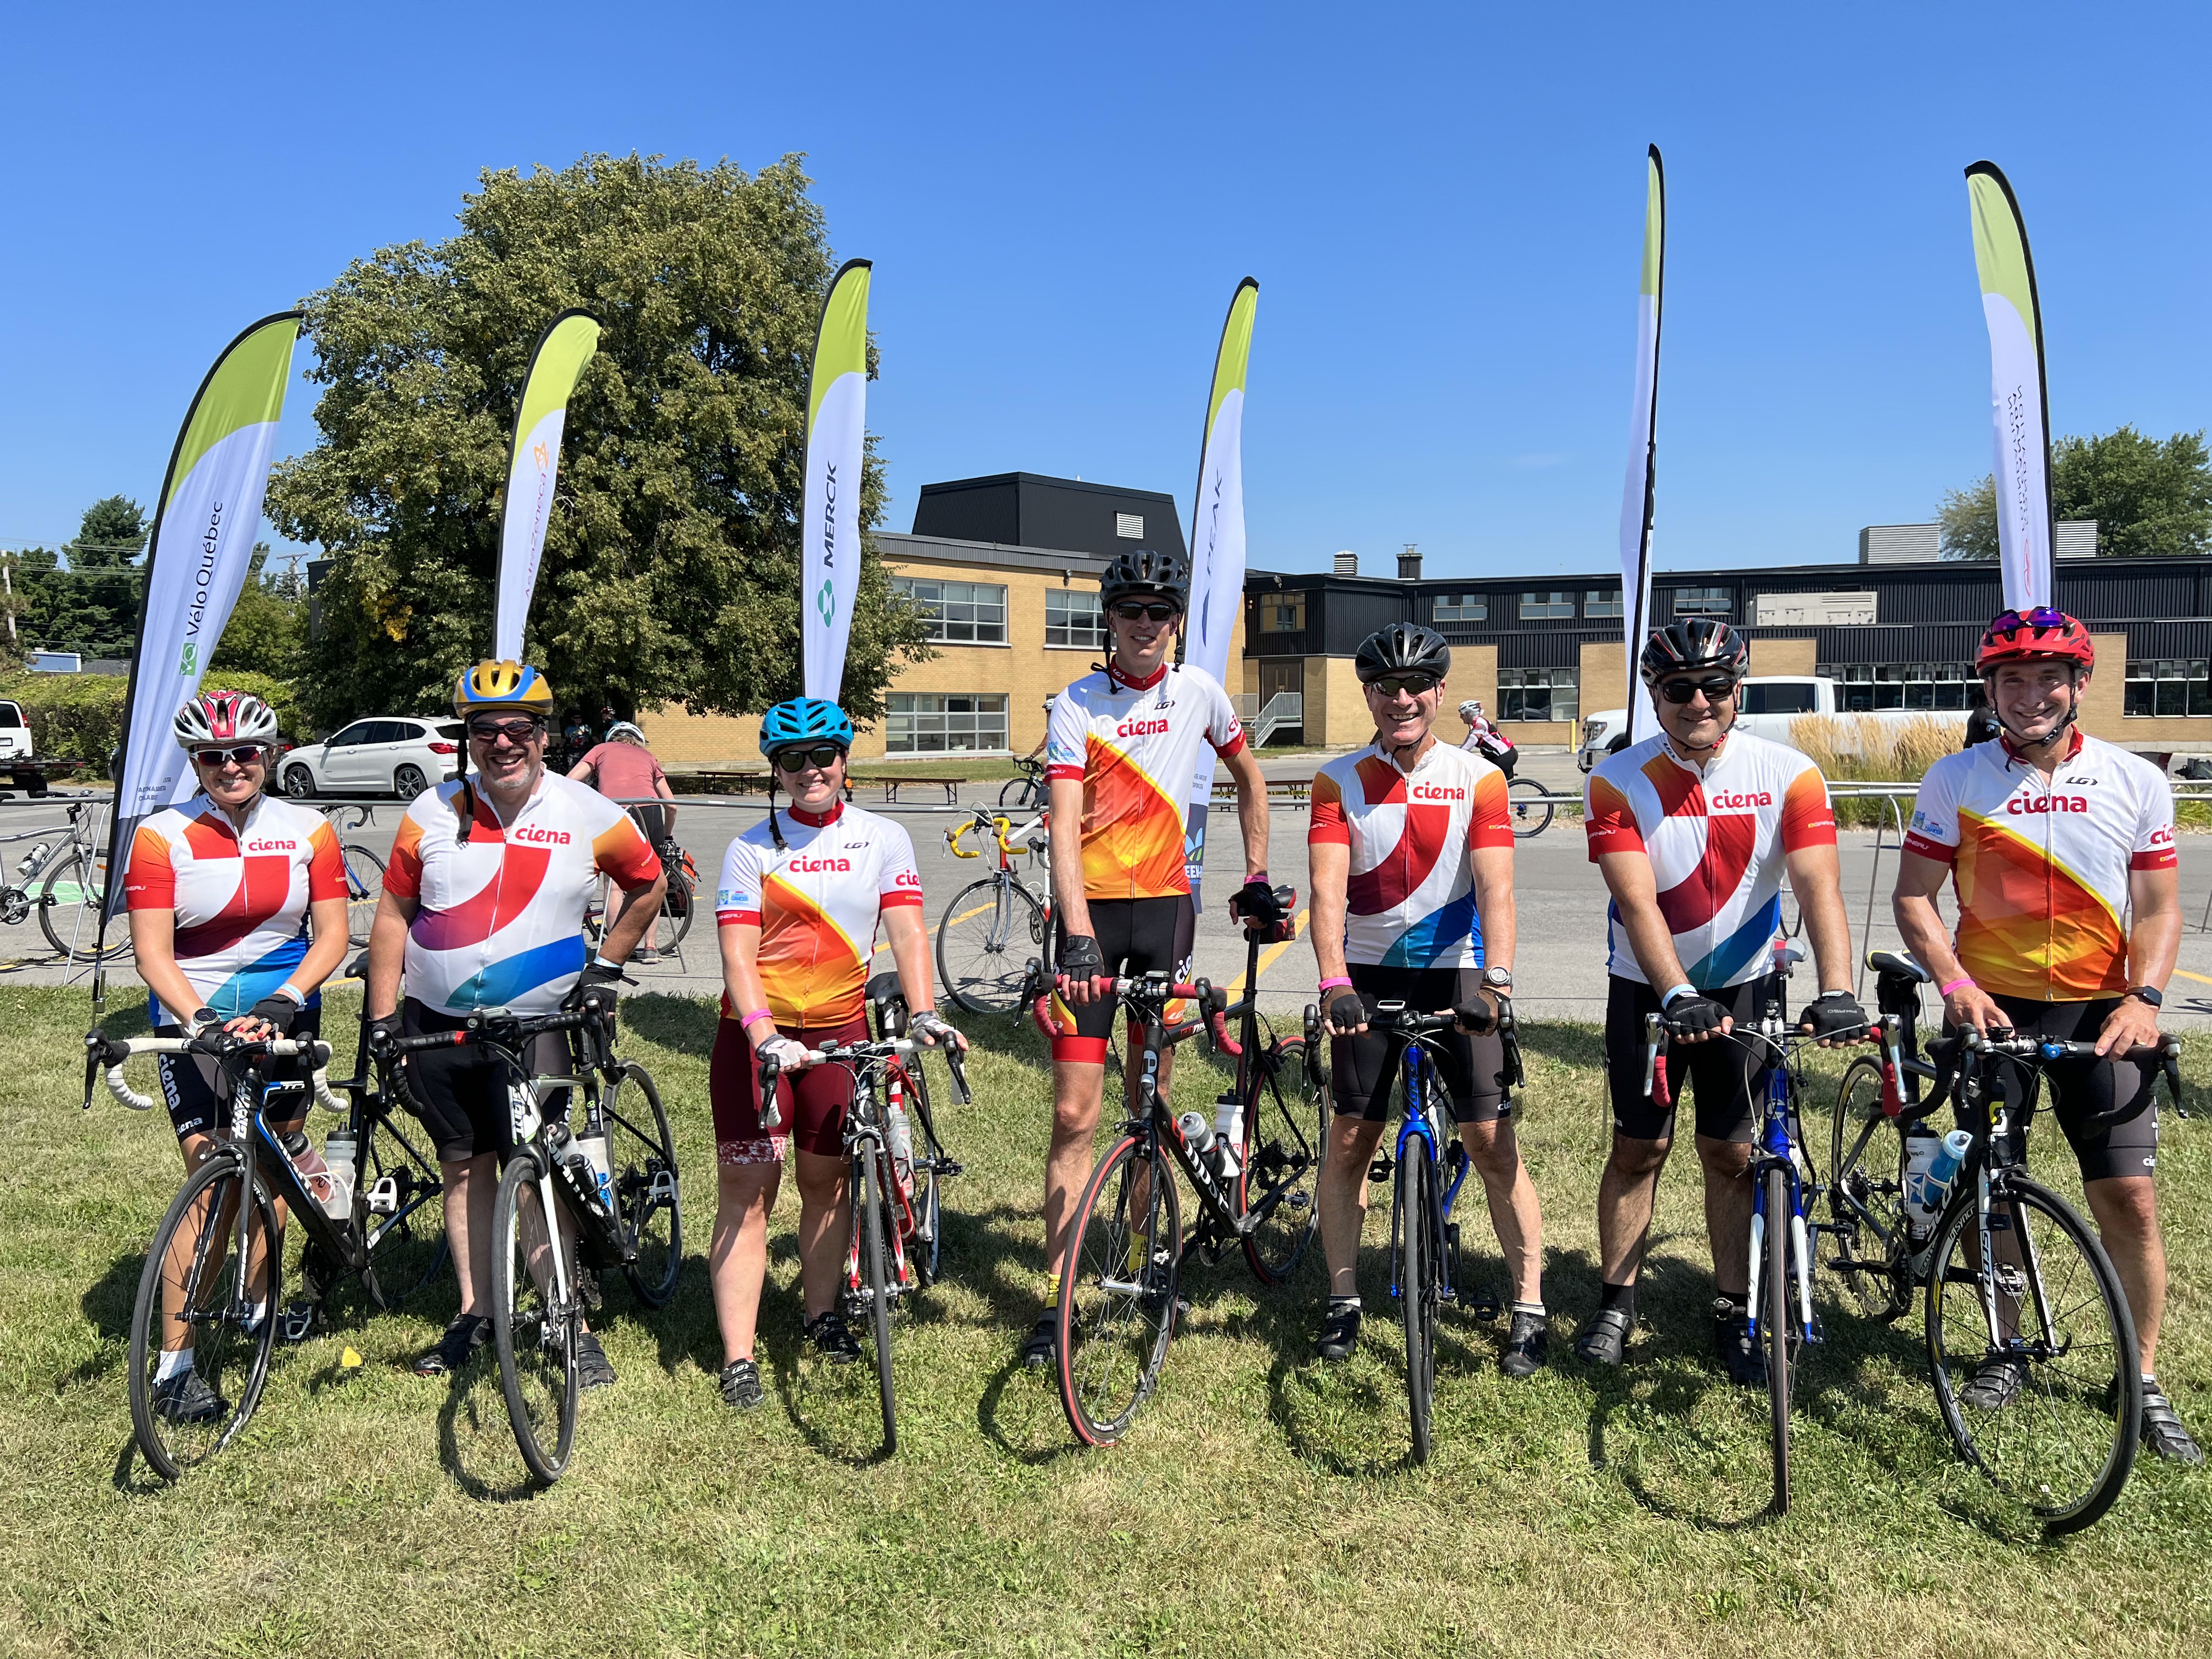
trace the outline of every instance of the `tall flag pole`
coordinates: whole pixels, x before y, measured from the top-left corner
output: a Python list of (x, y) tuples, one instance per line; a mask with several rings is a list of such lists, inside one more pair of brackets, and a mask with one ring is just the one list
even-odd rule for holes
[(1651, 541), (1656, 484), (1656, 409), (1664, 257), (1664, 182), (1661, 152), (1656, 143), (1648, 148), (1647, 207), (1639, 291), (1637, 370), (1630, 452), (1625, 481), (1620, 528), (1626, 647), (1626, 683), (1631, 742), (1640, 741), (1657, 732), (1656, 715), (1639, 675), (1639, 656), (1650, 630)]
[(526, 376), (513, 435), (502, 503), (501, 545), (495, 592), (495, 657), (519, 660), (522, 658), (525, 628), (539, 568), (556, 483), (568, 402), (583, 367), (596, 350), (603, 326), (599, 319), (583, 309), (570, 309), (556, 318), (538, 341)]
[[(1218, 350), (1207, 406), (1192, 526), (1192, 582), (1184, 659), (1226, 685), (1231, 638), (1243, 601), (1247, 544), (1242, 483), (1242, 416), (1258, 290), (1256, 278), (1243, 278), (1232, 296)], [(1201, 746), (1187, 815), (1186, 869), (1194, 898), (1198, 900), (1215, 760), (1212, 751)]]
[[(261, 520), (263, 501), (302, 313), (289, 310), (252, 324), (227, 346), (207, 373), (184, 419), (165, 477), (146, 560), (143, 603), (125, 696), (123, 750), (107, 849), (106, 888), (94, 955), (102, 954), (106, 926), (121, 905), (128, 849), (142, 819), (192, 793), (192, 778), (171, 729), (177, 709), (198, 690), (247, 574)], [(104, 970), (94, 973), (94, 1002), (104, 1002)]]
[(838, 270), (823, 302), (809, 386), (802, 522), (802, 668), (805, 695), (836, 702), (841, 694), (861, 553), (860, 514), (865, 429), (867, 313), (872, 262), (853, 258)]
[(2017, 611), (2051, 603), (2055, 591), (2052, 564), (2053, 530), (2047, 395), (2038, 290), (2029, 248), (2016, 198), (2005, 176), (1995, 164), (1983, 160), (1966, 168), (1975, 256), (1990, 344), (1996, 491), (2003, 596), (2006, 606)]

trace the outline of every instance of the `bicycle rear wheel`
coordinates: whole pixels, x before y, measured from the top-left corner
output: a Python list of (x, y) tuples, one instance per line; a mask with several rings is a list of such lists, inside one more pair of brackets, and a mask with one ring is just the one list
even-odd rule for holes
[(499, 1368), (511, 1424), (523, 1461), (538, 1481), (550, 1485), (564, 1472), (572, 1447), (579, 1391), (576, 1347), (579, 1314), (574, 1261), (564, 1256), (568, 1294), (562, 1297), (556, 1289), (551, 1255), (560, 1245), (557, 1222), (543, 1215), (537, 1153), (526, 1148), (511, 1158), (501, 1178), (493, 1218), (492, 1316)]
[(368, 945), (374, 918), (380, 901), (385, 866), (382, 858), (366, 847), (347, 844), (343, 847), (342, 855), (346, 879), (348, 903), (347, 921), (349, 944), (357, 948)]
[(1027, 962), (1042, 952), (1045, 933), (1043, 910), (1035, 895), (1012, 877), (985, 877), (961, 890), (944, 911), (937, 933), (936, 952), (942, 987), (961, 1007), (977, 1013), (1009, 1013), (1020, 1008)]
[(1772, 1514), (1786, 1515), (1790, 1503), (1790, 1430), (1793, 1350), (1790, 1304), (1790, 1199), (1788, 1173), (1778, 1167), (1767, 1170), (1764, 1183), (1765, 1205), (1761, 1296), (1759, 1313), (1771, 1407), (1773, 1486)]
[(1027, 775), (1006, 781), (999, 793), (998, 805), (1003, 812), (1016, 813), (1030, 811), (1044, 805), (1044, 787), (1040, 780)]
[(896, 1450), (896, 1424), (890, 1315), (890, 1265), (885, 1227), (886, 1191), (883, 1178), (884, 1155), (879, 1148), (864, 1145), (855, 1157), (850, 1197), (860, 1214), (861, 1266), (873, 1333), (884, 1431), (883, 1452), (887, 1456)]
[(1441, 1241), (1437, 1236), (1437, 1188), (1435, 1164), (1425, 1137), (1410, 1137), (1397, 1163), (1394, 1231), (1398, 1234), (1397, 1286), (1406, 1341), (1406, 1365), (1413, 1462), (1425, 1463), (1431, 1454), (1434, 1372), (1434, 1342)]
[(1911, 1280), (1901, 1267), (1906, 1238), (1903, 1195), (1904, 1139), (1883, 1109), (1881, 1063), (1872, 1058), (1860, 1058), (1846, 1069), (1832, 1123), (1828, 1233), (1835, 1246), (1827, 1264), (1852, 1308), (1864, 1316), (1886, 1322), (1896, 1319), (1910, 1304)]
[(1548, 799), (1545, 787), (1534, 779), (1516, 779), (1508, 783), (1509, 811), (1513, 833), (1516, 838), (1528, 838), (1540, 833), (1553, 820), (1556, 807)]
[(1960, 1453), (2002, 1492), (2043, 1519), (2047, 1533), (2066, 1534), (2091, 1525), (2116, 1501), (2132, 1468), (2141, 1429), (2141, 1383), (2135, 1329), (2117, 1277), (2101, 1245), (2069, 1205), (2042, 1185), (2015, 1173), (2001, 1176), (1989, 1202), (1994, 1264), (1984, 1268), (1972, 1191), (1952, 1203), (1939, 1235), (1927, 1297), (1926, 1335), (1931, 1376), (1941, 1413)]
[(1248, 1266), (1261, 1283), (1276, 1286), (1287, 1281), (1295, 1271), (1317, 1224), (1316, 1188), (1327, 1133), (1328, 1100), (1310, 1072), (1306, 1042), (1303, 1037), (1278, 1041), (1254, 1057), (1250, 1087), (1244, 1103), (1243, 1162), (1237, 1198), (1240, 1212), (1267, 1208), (1267, 1215), (1243, 1242)]
[[(137, 1443), (150, 1466), (165, 1480), (173, 1480), (228, 1446), (252, 1418), (265, 1382), (274, 1340), (281, 1276), (281, 1237), (268, 1193), (258, 1190), (240, 1228), (237, 1213), (247, 1184), (238, 1157), (220, 1151), (187, 1177), (157, 1230), (140, 1277), (131, 1328), (129, 1395)], [(174, 1337), (171, 1319), (181, 1320), (190, 1374), (206, 1388), (206, 1395), (160, 1377), (165, 1337)], [(238, 1297), (240, 1243), (249, 1256), (246, 1297)], [(264, 1311), (257, 1320), (250, 1304), (258, 1297)]]
[(399, 1123), (388, 1096), (372, 1089), (362, 1110), (355, 1215), (367, 1238), (369, 1262), (362, 1280), (374, 1303), (388, 1311), (421, 1291), (437, 1277), (448, 1258), (442, 1218), (442, 1178), (434, 1158), (416, 1146)]
[(128, 931), (111, 926), (105, 949), (94, 949), (100, 936), (100, 918), (106, 890), (106, 860), (104, 854), (73, 853), (47, 872), (38, 896), (37, 908), (40, 928), (52, 949), (71, 961), (113, 960), (130, 950)]
[(1057, 1345), (1062, 1404), (1074, 1433), (1086, 1445), (1109, 1444), (1121, 1437), (1156, 1386), (1174, 1330), (1180, 1262), (1180, 1201), (1172, 1164), (1152, 1139), (1125, 1133), (1096, 1168), (1072, 1218), (1062, 1258)]
[(649, 1308), (663, 1308), (672, 1297), (681, 1270), (683, 1239), (677, 1157), (669, 1119), (649, 1073), (641, 1065), (624, 1063), (602, 1102), (617, 1212), (625, 1237), (636, 1254), (623, 1269), (636, 1297)]
[(926, 1288), (938, 1282), (941, 1258), (943, 1216), (941, 1185), (948, 1160), (936, 1137), (925, 1070), (918, 1059), (905, 1072), (908, 1117), (921, 1129), (915, 1143), (910, 1199), (915, 1227), (908, 1246), (908, 1260), (914, 1270), (917, 1287)]

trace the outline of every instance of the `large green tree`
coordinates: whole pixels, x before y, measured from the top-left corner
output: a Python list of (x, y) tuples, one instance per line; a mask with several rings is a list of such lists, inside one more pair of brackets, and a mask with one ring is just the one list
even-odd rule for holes
[(22, 611), (19, 624), (24, 643), (35, 648), (79, 652), (89, 658), (127, 658), (134, 648), (142, 603), (143, 569), (138, 562), (150, 530), (143, 507), (118, 494), (94, 502), (82, 516), (79, 534), (57, 554), (41, 547), (21, 555)]
[(289, 682), (298, 678), (306, 626), (305, 582), (294, 564), (273, 572), (266, 568), (271, 549), (263, 542), (254, 546), (248, 574), (210, 662), (210, 673), (245, 669)]
[[(270, 516), (289, 537), (322, 544), (332, 561), (316, 592), (319, 631), (302, 659), (302, 689), (313, 717), (329, 723), (374, 709), (422, 709), (441, 703), (462, 666), (489, 651), (501, 491), (520, 386), (538, 336), (564, 307), (588, 307), (606, 325), (568, 407), (562, 461), (526, 641), (567, 705), (621, 710), (678, 703), (696, 712), (755, 712), (799, 690), (799, 540), (806, 391), (816, 320), (836, 264), (796, 156), (757, 171), (593, 155), (561, 171), (485, 172), (448, 240), (382, 248), (304, 302), (325, 391), (315, 411), (322, 441), (276, 470), (268, 495)], [(920, 620), (896, 600), (872, 549), (864, 560), (844, 696), (854, 714), (874, 715), (899, 658), (927, 655)], [(881, 514), (881, 465), (871, 457), (860, 494), (864, 526)]]
[[(2098, 523), (2097, 551), (2100, 556), (2203, 554), (2212, 541), (2212, 458), (2209, 459), (2203, 431), (2176, 434), (2161, 442), (2126, 426), (2088, 438), (2062, 437), (2052, 446), (2051, 483), (2055, 515), (2061, 520), (2094, 520)], [(1996, 558), (1999, 551), (1994, 478), (1987, 476), (1971, 489), (1948, 492), (1939, 509), (1944, 556), (1957, 559)]]

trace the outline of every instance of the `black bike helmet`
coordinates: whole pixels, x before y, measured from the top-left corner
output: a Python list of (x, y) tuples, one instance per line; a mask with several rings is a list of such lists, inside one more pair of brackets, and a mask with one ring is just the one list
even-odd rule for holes
[(1446, 678), (1451, 661), (1449, 648), (1443, 636), (1432, 629), (1416, 624), (1398, 623), (1375, 632), (1359, 645), (1355, 658), (1356, 678), (1364, 685), (1387, 676), (1419, 673), (1441, 680)]
[(1741, 636), (1725, 623), (1706, 618), (1691, 618), (1674, 622), (1650, 635), (1639, 659), (1640, 678), (1647, 687), (1655, 687), (1661, 678), (1680, 672), (1717, 672), (1740, 680), (1747, 672), (1747, 647)]
[(1169, 600), (1180, 610), (1187, 610), (1190, 576), (1188, 563), (1174, 553), (1138, 549), (1116, 552), (1101, 577), (1101, 605), (1109, 606), (1124, 599), (1153, 595)]

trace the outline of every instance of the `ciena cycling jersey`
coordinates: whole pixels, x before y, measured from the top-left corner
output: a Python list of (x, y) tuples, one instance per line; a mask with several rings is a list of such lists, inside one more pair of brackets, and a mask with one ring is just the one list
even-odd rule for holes
[(1112, 663), (1069, 685), (1053, 702), (1048, 720), (1048, 777), (1083, 782), (1082, 854), (1085, 897), (1095, 900), (1158, 897), (1190, 891), (1184, 863), (1186, 807), (1203, 741), (1225, 758), (1243, 750), (1246, 738), (1232, 705), (1219, 684), (1204, 671), (1187, 665), (1165, 665), (1144, 682), (1131, 681)]
[(385, 890), (417, 902), (404, 960), (407, 995), (451, 1017), (495, 1007), (529, 1014), (556, 1010), (587, 960), (581, 922), (601, 872), (626, 891), (650, 885), (659, 872), (659, 862), (636, 825), (620, 807), (586, 786), (547, 771), (511, 823), (502, 826), (479, 784), (471, 787), (475, 808), (465, 838), (456, 809), (461, 782), (445, 782), (417, 797), (400, 822), (384, 880)]
[[(223, 811), (203, 794), (147, 817), (136, 830), (125, 884), (130, 910), (167, 909), (174, 912), (173, 951), (178, 966), (205, 1006), (227, 1018), (243, 1014), (284, 982), (307, 954), (308, 908), (318, 900), (348, 896), (337, 835), (321, 814), (263, 795), (250, 808), (243, 831), (234, 830)], [(154, 1000), (149, 1017), (156, 1024), (171, 1023)], [(176, 1019), (195, 1011), (171, 1011)]]
[(778, 850), (765, 821), (732, 842), (726, 854), (715, 903), (719, 925), (756, 925), (762, 929), (757, 963), (771, 1014), (779, 1026), (833, 1027), (862, 1018), (879, 917), (888, 909), (923, 902), (909, 836), (903, 826), (839, 801), (823, 818), (793, 807), (782, 816), (787, 848)]
[(2015, 757), (2001, 737), (1942, 758), (1929, 769), (1918, 792), (1905, 843), (1906, 851), (1952, 866), (1960, 913), (1955, 949), (1964, 969), (1986, 992), (2048, 1001), (2068, 1001), (2120, 994), (2126, 988), (2130, 872), (2176, 867), (2172, 790), (2160, 769), (2129, 752), (2076, 730), (2066, 757), (2046, 783), (2040, 770)]
[[(1822, 775), (1812, 762), (1796, 750), (1746, 733), (1733, 733), (1703, 774), (1676, 757), (1662, 733), (1601, 761), (1585, 784), (1585, 819), (1590, 859), (1614, 852), (1643, 851), (1653, 866), (1659, 905), (1689, 982), (1700, 990), (1723, 989), (1766, 972), (1767, 947), (1781, 927), (1779, 889), (1788, 853), (1836, 842), (1836, 827)], [(1609, 972), (1645, 983), (1616, 903), (1609, 907)]]
[(1346, 886), (1345, 952), (1346, 963), (1419, 968), (1468, 968), (1483, 966), (1481, 933), (1468, 853), (1470, 848), (1513, 847), (1504, 773), (1473, 752), (1435, 742), (1407, 774), (1375, 745), (1329, 763), (1314, 777), (1308, 842), (1346, 845), (1352, 856)]

